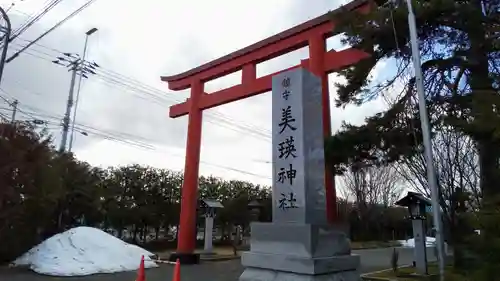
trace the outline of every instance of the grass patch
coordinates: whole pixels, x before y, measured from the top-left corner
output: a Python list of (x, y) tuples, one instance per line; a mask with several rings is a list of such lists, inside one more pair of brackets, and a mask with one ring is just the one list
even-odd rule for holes
[(400, 242), (396, 241), (362, 241), (364, 242), (358, 241), (353, 241), (355, 242), (351, 242), (351, 248), (355, 250), (358, 249), (367, 249), (384, 248), (397, 247), (401, 246)]

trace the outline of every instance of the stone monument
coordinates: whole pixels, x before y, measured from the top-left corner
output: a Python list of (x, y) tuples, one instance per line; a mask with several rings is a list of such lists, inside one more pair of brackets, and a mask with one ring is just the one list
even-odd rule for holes
[(359, 265), (360, 261), (359, 256), (352, 255), (349, 241), (345, 233), (340, 227), (328, 224), (326, 214), (325, 182), (324, 143), (322, 120), (321, 80), (305, 69), (299, 68), (275, 75), (272, 82), (273, 180), (273, 223), (253, 222), (251, 228), (250, 251), (242, 254), (242, 263), (246, 268), (240, 277), (239, 281), (341, 280), (345, 281), (360, 280)]

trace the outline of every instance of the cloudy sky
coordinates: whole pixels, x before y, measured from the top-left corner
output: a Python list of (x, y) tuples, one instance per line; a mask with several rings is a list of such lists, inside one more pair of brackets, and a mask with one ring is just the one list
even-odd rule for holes
[[(77, 130), (89, 134), (85, 136), (77, 132), (73, 149), (79, 159), (101, 166), (137, 163), (177, 170), (183, 170), (187, 127), (187, 116), (171, 120), (168, 116), (169, 106), (186, 98), (188, 92), (170, 92), (159, 76), (176, 74), (217, 58), (332, 10), (344, 2), (337, 0), (211, 0), (145, 0), (139, 1), (97, 0), (90, 7), (55, 30), (6, 66), (0, 94), (4, 98), (19, 100), (18, 119), (41, 119), (48, 122), (47, 126), (55, 135), (55, 144), (59, 146), (61, 132), (60, 121), (64, 113), (70, 81), (70, 73), (64, 67), (51, 63), (63, 52), (82, 53), (86, 31), (94, 27), (100, 29), (90, 37), (87, 60), (100, 64), (100, 71), (83, 82), (77, 114)], [(211, 174), (230, 179), (241, 179), (263, 184), (271, 184), (271, 121), (271, 97), (269, 92), (258, 96), (206, 111), (204, 117), (201, 175)], [(10, 46), (10, 55), (85, 3), (87, 0), (63, 1), (39, 21), (24, 32)], [(332, 108), (332, 127), (337, 131), (342, 121), (360, 124), (366, 116), (375, 114), (385, 107), (384, 99), (377, 99), (360, 107)], [(11, 8), (12, 0), (0, 0), (0, 5), (7, 9), (15, 30), (25, 22), (30, 14), (40, 10), (47, 2), (40, 0), (17, 0)], [(258, 66), (258, 77), (295, 65), (308, 56), (308, 49), (304, 48)], [(209, 93), (238, 83), (240, 72), (206, 84)], [(0, 113), (10, 115), (8, 104), (0, 100)], [(340, 48), (339, 37), (328, 41), (328, 48)], [(388, 69), (390, 65), (381, 65), (373, 75), (377, 76)], [(339, 78), (331, 75), (331, 83)], [(330, 88), (334, 97), (336, 89)]]

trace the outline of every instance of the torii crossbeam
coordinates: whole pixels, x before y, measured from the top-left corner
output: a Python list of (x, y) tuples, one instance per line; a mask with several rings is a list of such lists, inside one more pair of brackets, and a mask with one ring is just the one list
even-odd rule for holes
[[(323, 128), (325, 136), (331, 136), (331, 128), (328, 83), (328, 74), (352, 65), (370, 56), (364, 52), (352, 48), (337, 52), (334, 50), (326, 51), (326, 39), (334, 35), (335, 23), (332, 16), (348, 11), (355, 11), (363, 12), (369, 10), (373, 3), (369, 0), (355, 0), (345, 6), (280, 33), (238, 51), (177, 75), (160, 77), (162, 81), (168, 82), (169, 89), (178, 91), (191, 88), (190, 98), (184, 102), (171, 106), (169, 116), (173, 118), (188, 115), (188, 132), (181, 206), (177, 251), (170, 259), (175, 261), (178, 257), (184, 263), (199, 263), (199, 256), (195, 255), (197, 193), (202, 129), (202, 111), (214, 107), (270, 91), (272, 78), (276, 73), (257, 78), (255, 65), (309, 45), (309, 58), (301, 61), (300, 64), (280, 72), (300, 67), (304, 67), (321, 78), (322, 82), (323, 110)], [(242, 71), (241, 84), (209, 94), (204, 92), (204, 83), (240, 70)], [(334, 222), (336, 218), (336, 195), (333, 176), (327, 169), (325, 183), (327, 202), (327, 215), (330, 222)]]

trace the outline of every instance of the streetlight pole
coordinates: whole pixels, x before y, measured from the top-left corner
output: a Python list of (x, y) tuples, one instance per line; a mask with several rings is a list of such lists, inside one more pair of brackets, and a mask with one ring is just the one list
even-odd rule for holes
[[(76, 119), (76, 115), (77, 111), (80, 92), (83, 74), (84, 73), (80, 73), (77, 89), (75, 103), (75, 108), (74, 108), (72, 121), (70, 137), (68, 151), (71, 152), (73, 144), (74, 138), (74, 130)], [(82, 56), (82, 60), (85, 61), (86, 57), (88, 42), (89, 36), (96, 32), (98, 29), (96, 28), (92, 28), (86, 32), (85, 42)]]
[(436, 231), (436, 241), (438, 253), (438, 260), (441, 281), (444, 277), (445, 256), (441, 216), (439, 201), (439, 193), (433, 161), (432, 145), (431, 141), (429, 119), (426, 105), (423, 81), (423, 76), (421, 66), (421, 62), (415, 15), (413, 9), (411, 0), (406, 0), (408, 12), (408, 20), (410, 37), (413, 63), (414, 67), (418, 97), (418, 101), (421, 124), (426, 161), (427, 177), (428, 183), (431, 190), (431, 198), (434, 224)]
[(0, 58), (0, 84), (3, 74), (4, 66), (5, 66), (8, 47), (8, 45), (11, 33), (12, 28), (11, 27), (11, 23), (9, 18), (6, 12), (0, 6), (0, 13), (5, 21), (6, 23), (6, 27), (1, 27), (1, 28), (4, 33), (3, 37), (2, 38), (3, 43), (2, 46), (2, 52)]

